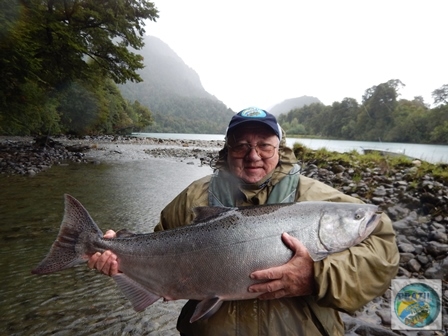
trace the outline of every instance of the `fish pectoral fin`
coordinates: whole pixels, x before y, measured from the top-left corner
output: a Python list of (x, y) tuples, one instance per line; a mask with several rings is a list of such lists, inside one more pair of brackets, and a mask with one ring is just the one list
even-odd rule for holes
[(198, 320), (203, 318), (207, 318), (211, 316), (219, 309), (222, 304), (223, 301), (218, 297), (212, 297), (214, 298), (205, 299), (201, 301), (198, 303), (192, 316), (190, 319), (190, 323), (192, 323)]
[(124, 295), (131, 303), (135, 311), (139, 312), (144, 310), (147, 307), (152, 304), (161, 297), (149, 291), (139, 283), (122, 273), (118, 273), (112, 277)]

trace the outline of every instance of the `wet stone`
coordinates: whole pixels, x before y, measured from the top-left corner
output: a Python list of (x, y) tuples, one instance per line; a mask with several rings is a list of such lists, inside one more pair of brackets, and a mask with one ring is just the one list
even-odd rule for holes
[(411, 271), (415, 272), (419, 272), (421, 268), (421, 266), (419, 262), (415, 259), (411, 259), (408, 264), (408, 267)]
[(407, 253), (411, 253), (411, 254), (415, 252), (415, 247), (413, 245), (404, 243), (403, 243), (398, 244), (398, 245), (400, 252)]

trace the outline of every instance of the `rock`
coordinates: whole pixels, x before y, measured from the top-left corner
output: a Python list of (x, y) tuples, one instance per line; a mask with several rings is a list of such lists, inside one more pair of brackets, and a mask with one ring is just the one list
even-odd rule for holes
[(346, 314), (341, 315), (345, 325), (345, 335), (353, 336), (364, 335), (369, 335), (376, 336), (374, 335), (383, 336), (398, 336), (393, 331), (385, 327), (368, 322), (358, 318), (354, 318)]
[(419, 262), (415, 259), (411, 259), (408, 263), (408, 267), (410, 270), (411, 271), (415, 272), (419, 272), (421, 268), (421, 266)]
[(381, 309), (375, 312), (381, 319), (382, 324), (385, 326), (391, 326), (391, 313), (390, 308), (388, 309)]
[(372, 197), (372, 200), (371, 198), (372, 203), (377, 205), (382, 204), (385, 202), (385, 199), (381, 197)]
[(417, 255), (417, 259), (421, 265), (425, 266), (428, 265), (429, 261), (430, 261), (428, 257), (425, 255)]
[(400, 264), (406, 264), (411, 260), (414, 258), (414, 254), (412, 253), (407, 253), (403, 252), (401, 253), (400, 254)]
[(383, 187), (385, 186), (381, 186), (376, 189), (375, 190), (373, 193), (374, 196), (380, 196), (378, 197), (386, 196), (387, 194), (387, 192), (385, 188)]
[(448, 244), (438, 243), (440, 242), (434, 241), (429, 241), (427, 247), (428, 253), (435, 257), (448, 253)]
[(448, 237), (447, 233), (439, 231), (434, 231), (436, 232), (431, 232), (428, 237), (429, 240), (433, 240), (438, 242), (442, 244), (448, 244)]
[(399, 243), (401, 244), (398, 244), (399, 251), (402, 252), (407, 253), (411, 253), (411, 254), (415, 252), (415, 247), (413, 245), (404, 243)]
[(388, 207), (386, 211), (389, 217), (394, 221), (398, 220), (401, 218), (406, 217), (409, 213), (410, 212), (409, 209), (398, 204), (395, 204), (394, 206)]
[(424, 273), (425, 278), (432, 279), (439, 279), (443, 278), (443, 271), (439, 264), (434, 264), (434, 265), (427, 269)]
[(334, 165), (332, 168), (333, 173), (337, 174), (338, 173), (343, 173), (345, 171), (345, 167), (344, 167), (341, 165)]
[[(443, 276), (442, 279), (445, 279), (443, 280), (448, 281), (448, 257), (446, 257), (441, 263), (441, 268)], [(447, 294), (448, 294), (448, 292), (446, 292)], [(448, 295), (447, 297), (448, 300)]]
[(412, 274), (412, 273), (407, 270), (407, 269), (403, 267), (399, 267), (397, 274), (398, 277), (402, 276), (406, 278), (411, 278)]
[(406, 217), (400, 220), (393, 223), (393, 226), (396, 231), (401, 233), (407, 236), (413, 236), (415, 232), (415, 225), (417, 218), (417, 213), (413, 211)]

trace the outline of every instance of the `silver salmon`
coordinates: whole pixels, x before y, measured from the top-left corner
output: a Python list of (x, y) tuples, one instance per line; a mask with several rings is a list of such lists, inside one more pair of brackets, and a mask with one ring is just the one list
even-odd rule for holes
[(70, 195), (65, 195), (65, 210), (59, 233), (48, 254), (31, 273), (46, 274), (59, 271), (84, 262), (94, 253), (109, 250), (116, 254), (120, 273), (112, 277), (123, 293), (131, 302), (136, 311), (141, 311), (162, 297), (166, 300), (192, 299), (201, 301), (189, 322), (208, 317), (218, 310), (223, 301), (256, 298), (261, 293), (248, 293), (248, 287), (256, 282), (248, 277), (252, 272), (284, 264), (292, 257), (292, 253), (282, 241), (281, 236), (284, 231), (300, 240), (307, 248), (314, 261), (322, 260), (330, 254), (342, 251), (360, 243), (373, 231), (381, 218), (376, 206), (365, 204), (322, 202), (307, 202), (234, 208), (204, 207), (195, 208), (196, 218), (192, 224), (171, 230), (106, 239), (103, 234), (82, 204)]

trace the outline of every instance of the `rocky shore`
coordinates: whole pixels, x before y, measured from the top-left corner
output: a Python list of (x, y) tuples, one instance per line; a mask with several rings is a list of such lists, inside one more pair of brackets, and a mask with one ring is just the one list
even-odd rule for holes
[[(346, 327), (346, 335), (447, 335), (448, 321), (448, 182), (437, 180), (430, 172), (417, 179), (418, 166), (390, 167), (386, 171), (381, 167), (369, 168), (356, 164), (349, 165), (323, 160), (310, 160), (301, 163), (303, 175), (317, 179), (338, 189), (349, 195), (357, 197), (368, 203), (377, 204), (393, 221), (397, 236), (397, 242), (400, 253), (400, 267), (397, 278), (410, 279), (442, 279), (442, 297), (443, 329), (439, 331), (403, 331), (391, 330), (391, 291), (389, 290), (381, 297), (376, 298), (353, 316), (342, 314)], [(99, 163), (103, 161), (144, 159), (151, 157), (177, 160), (186, 164), (204, 165), (209, 163), (223, 145), (222, 141), (172, 140), (149, 138), (115, 137), (106, 136), (91, 138), (77, 138), (61, 137), (46, 139), (0, 137), (0, 174), (10, 174), (33, 175), (54, 165), (73, 162), (77, 164)]]
[(213, 157), (223, 145), (223, 141), (181, 140), (119, 136), (74, 137), (62, 136), (49, 138), (45, 137), (36, 138), (30, 137), (8, 137), (2, 136), (0, 140), (0, 174), (15, 174), (31, 176), (54, 165), (58, 165), (70, 163), (90, 163), (97, 164), (103, 161), (124, 161), (145, 159), (151, 157), (177, 159), (181, 161), (187, 160), (189, 164), (208, 164)]

